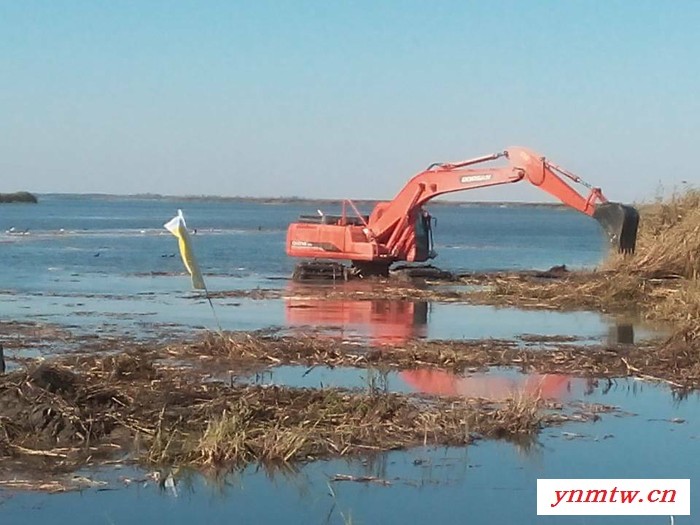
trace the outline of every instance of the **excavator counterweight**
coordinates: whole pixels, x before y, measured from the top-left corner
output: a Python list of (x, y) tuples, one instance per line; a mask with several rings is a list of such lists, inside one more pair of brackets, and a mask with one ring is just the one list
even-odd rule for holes
[[(523, 147), (512, 147), (501, 152), (455, 163), (436, 163), (411, 178), (391, 201), (379, 202), (369, 216), (360, 214), (351, 201), (344, 201), (342, 215), (302, 216), (298, 222), (290, 224), (287, 234), (287, 254), (294, 257), (352, 261), (353, 267), (362, 273), (376, 273), (385, 274), (394, 262), (422, 262), (435, 257), (431, 216), (424, 207), (431, 199), (444, 194), (497, 185), (516, 183), (525, 180), (575, 209), (598, 220), (613, 246), (622, 253), (629, 254), (634, 253), (639, 216), (637, 210), (630, 206), (609, 202), (600, 189), (592, 186), (576, 175), (556, 165), (543, 156)], [(588, 193), (585, 197), (573, 187), (572, 182), (587, 188)], [(507, 164), (498, 166), (483, 165), (506, 158)], [(349, 207), (353, 214), (347, 213)]]

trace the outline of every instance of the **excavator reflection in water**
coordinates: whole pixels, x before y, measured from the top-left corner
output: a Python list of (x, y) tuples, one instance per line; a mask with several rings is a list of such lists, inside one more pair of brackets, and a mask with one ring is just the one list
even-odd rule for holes
[(448, 371), (437, 369), (418, 369), (399, 372), (400, 378), (407, 384), (419, 392), (434, 395), (457, 397), (473, 397), (499, 401), (511, 398), (534, 398), (557, 399), (565, 398), (570, 391), (572, 378), (566, 375), (554, 374), (543, 374), (481, 373), (462, 376)]
[[(341, 337), (360, 338), (375, 346), (400, 344), (413, 339), (428, 338), (428, 326), (432, 303), (428, 301), (417, 301), (409, 299), (357, 298), (365, 292), (369, 296), (374, 290), (372, 282), (355, 281), (327, 287), (291, 282), (285, 295), (285, 318), (287, 327), (311, 328), (328, 333), (335, 332)], [(624, 320), (610, 325), (606, 342), (610, 344), (634, 344), (635, 337), (634, 326), (630, 320)], [(336, 292), (340, 295), (352, 293), (352, 298), (335, 296)], [(410, 296), (409, 289), (406, 296)]]
[[(297, 295), (285, 298), (285, 317), (288, 326), (321, 328), (325, 331), (339, 331), (340, 336), (366, 338), (370, 344), (375, 346), (399, 344), (415, 338), (425, 338), (427, 334), (429, 303), (425, 301), (416, 301), (389, 299), (370, 299), (372, 300), (323, 298), (312, 296)], [(291, 290), (300, 290), (294, 286)]]
[[(477, 397), (497, 401), (515, 397), (554, 399), (561, 400), (567, 398), (577, 386), (582, 387), (584, 393), (591, 394), (596, 380), (588, 380), (560, 374), (524, 374), (511, 371), (481, 373), (462, 375), (439, 369), (416, 369), (399, 372), (399, 377), (407, 384), (419, 392), (434, 395), (446, 396)], [(627, 321), (611, 325), (606, 342), (611, 345), (626, 344), (634, 344), (634, 326)]]
[[(427, 334), (427, 327), (429, 304), (424, 301), (409, 301), (381, 299), (364, 300), (352, 299), (330, 299), (297, 296), (286, 298), (286, 321), (289, 326), (304, 327), (320, 327), (331, 330), (340, 330), (342, 337), (353, 336), (366, 337), (371, 345), (391, 345), (400, 344), (415, 338), (424, 338)], [(398, 377), (409, 386), (419, 392), (435, 395), (477, 397), (496, 400), (522, 395), (536, 397), (558, 398), (566, 393), (570, 378), (562, 375), (527, 375), (509, 376), (486, 374), (463, 376), (439, 369), (418, 369), (399, 372)]]
[[(412, 339), (426, 338), (430, 304), (425, 301), (417, 301), (389, 299), (356, 299), (309, 297), (303, 296), (304, 287), (293, 283), (285, 302), (286, 321), (288, 326), (300, 328), (319, 328), (331, 332), (330, 337), (336, 336), (335, 329), (343, 339), (355, 337), (366, 338), (369, 344), (374, 346), (402, 344)], [(438, 369), (416, 369), (399, 372), (398, 376), (403, 382), (415, 391), (432, 395), (478, 397), (497, 401), (512, 397), (539, 397), (551, 399), (562, 399), (568, 396), (577, 380), (568, 375), (556, 374), (523, 374), (510, 371), (461, 375)], [(610, 325), (607, 340), (608, 344), (634, 344), (634, 326), (628, 322)]]

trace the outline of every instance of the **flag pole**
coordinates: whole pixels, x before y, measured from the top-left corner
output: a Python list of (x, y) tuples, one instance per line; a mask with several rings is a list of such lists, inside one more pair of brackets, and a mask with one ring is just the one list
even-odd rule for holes
[(212, 301), (207, 288), (205, 286), (205, 296), (208, 302), (213, 314), (218, 330), (219, 335), (223, 336), (223, 332), (219, 320), (218, 316), (216, 312)]

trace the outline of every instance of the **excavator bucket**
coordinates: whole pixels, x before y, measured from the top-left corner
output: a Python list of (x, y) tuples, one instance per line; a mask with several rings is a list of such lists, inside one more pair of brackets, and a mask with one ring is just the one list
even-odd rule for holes
[(608, 202), (596, 206), (593, 216), (601, 225), (609, 237), (611, 244), (617, 248), (622, 254), (630, 254), (634, 253), (635, 249), (639, 219), (639, 212), (633, 207), (618, 203)]

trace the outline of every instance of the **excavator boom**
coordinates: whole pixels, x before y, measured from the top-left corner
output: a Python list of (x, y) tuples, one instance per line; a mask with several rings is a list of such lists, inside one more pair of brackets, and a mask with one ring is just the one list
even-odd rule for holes
[[(638, 210), (630, 206), (608, 201), (599, 188), (594, 187), (576, 175), (553, 163), (530, 150), (520, 147), (513, 147), (508, 150), (510, 161), (524, 169), (530, 183), (554, 196), (566, 204), (596, 219), (607, 234), (612, 246), (622, 253), (627, 254), (634, 254), (639, 218)], [(585, 200), (565, 179), (567, 179), (588, 189), (589, 193)]]
[[(312, 258), (351, 260), (356, 267), (388, 269), (391, 263), (399, 261), (425, 261), (435, 256), (432, 246), (432, 233), (430, 216), (423, 206), (433, 198), (449, 193), (491, 186), (514, 183), (525, 180), (571, 207), (598, 220), (614, 246), (623, 253), (634, 253), (639, 215), (633, 207), (609, 202), (600, 189), (588, 184), (579, 177), (527, 148), (512, 147), (502, 152), (455, 163), (436, 163), (411, 178), (391, 201), (378, 203), (369, 216), (360, 215), (350, 201), (346, 201), (356, 214), (349, 216), (345, 202), (341, 216), (302, 216), (299, 221), (289, 226), (287, 237), (287, 252), (290, 256)], [(587, 189), (585, 197), (573, 187), (572, 182)], [(505, 165), (485, 165), (502, 159), (506, 161)]]

